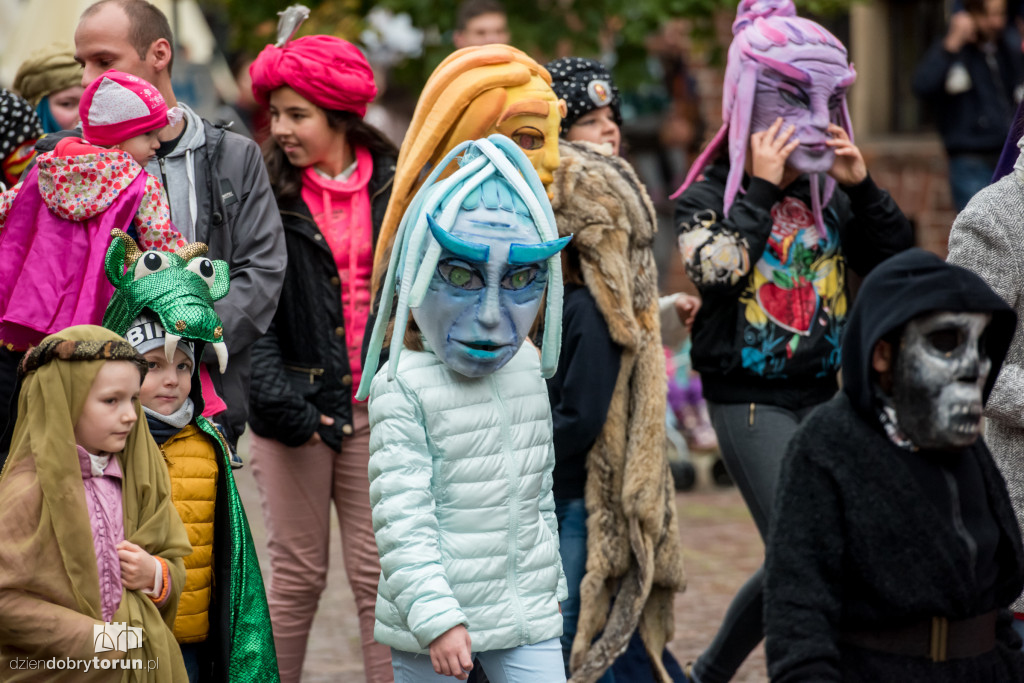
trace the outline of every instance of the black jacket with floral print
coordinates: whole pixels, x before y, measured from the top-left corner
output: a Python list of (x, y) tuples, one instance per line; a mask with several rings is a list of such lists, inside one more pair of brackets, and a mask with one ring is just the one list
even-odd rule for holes
[(726, 218), (722, 208), (729, 162), (720, 160), (682, 194), (677, 203), (675, 219), (684, 265), (705, 300), (693, 326), (692, 364), (701, 373), (705, 398), (718, 403), (766, 403), (794, 410), (827, 401), (837, 390), (836, 374), (841, 362), (840, 344), (849, 305), (846, 267), (863, 276), (884, 259), (913, 245), (912, 227), (889, 194), (868, 178), (855, 186), (837, 187), (822, 213), (826, 229), (824, 236), (814, 223), (809, 178), (803, 175), (784, 189), (759, 178), (744, 177), (744, 191), (738, 194)]

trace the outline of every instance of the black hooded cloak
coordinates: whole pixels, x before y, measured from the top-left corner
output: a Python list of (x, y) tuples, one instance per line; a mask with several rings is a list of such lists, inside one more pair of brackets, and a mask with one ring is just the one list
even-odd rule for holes
[[(993, 365), (983, 393), (986, 401), (1011, 340), (1017, 316), (977, 275), (915, 248), (883, 262), (864, 280), (843, 341), (843, 391), (809, 416), (794, 435), (782, 467), (766, 558), (765, 607), (766, 652), (772, 682), (807, 681), (993, 682), (1024, 681), (1024, 657), (1007, 608), (1024, 587), (1024, 551), (1005, 485), (982, 439), (957, 452), (909, 451), (896, 446), (883, 431), (873, 403), (871, 355), (877, 341), (900, 330), (912, 319), (934, 311), (991, 313), (985, 341)], [(938, 662), (852, 645), (848, 634), (888, 631), (944, 616), (951, 621), (979, 616), (998, 609), (995, 649), (979, 656)]]

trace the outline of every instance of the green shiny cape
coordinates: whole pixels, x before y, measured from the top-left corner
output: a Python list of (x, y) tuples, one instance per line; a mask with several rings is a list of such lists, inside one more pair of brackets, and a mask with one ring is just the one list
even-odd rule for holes
[[(227, 518), (230, 560), (227, 597), (227, 624), (221, 624), (219, 638), (225, 642), (226, 662), (221, 666), (226, 668), (229, 681), (249, 681), (272, 682), (280, 681), (268, 606), (260, 567), (246, 515), (238, 493), (230, 463), (228, 446), (223, 436), (206, 418), (200, 416), (195, 419), (199, 429), (213, 439), (218, 453), (218, 463), (224, 487), (218, 486), (218, 509), (224, 501), (225, 516), (218, 514), (216, 523), (221, 523)], [(225, 572), (215, 570), (215, 580), (223, 580)], [(224, 591), (215, 590), (215, 595), (224, 596)], [(224, 553), (218, 553), (216, 557), (224, 557)]]

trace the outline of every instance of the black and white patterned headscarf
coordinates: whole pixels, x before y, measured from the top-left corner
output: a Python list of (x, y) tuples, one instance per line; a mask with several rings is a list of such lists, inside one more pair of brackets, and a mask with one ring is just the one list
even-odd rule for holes
[(36, 112), (25, 99), (5, 89), (0, 88), (0, 161), (8, 157), (17, 147), (26, 141), (37, 138), (44, 134)]
[(581, 117), (594, 110), (604, 106), (610, 106), (616, 123), (622, 125), (619, 94), (606, 67), (596, 60), (577, 57), (567, 57), (554, 60), (545, 65), (552, 78), (552, 87), (558, 97), (566, 102), (567, 114), (562, 123), (563, 135)]

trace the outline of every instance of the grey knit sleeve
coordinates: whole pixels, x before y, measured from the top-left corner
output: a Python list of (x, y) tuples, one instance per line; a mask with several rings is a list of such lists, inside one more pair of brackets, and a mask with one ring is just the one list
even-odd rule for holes
[[(972, 270), (985, 280), (1017, 313), (1019, 319), (1024, 319), (1024, 302), (1021, 297), (1024, 286), (1024, 240), (1024, 186), (1013, 173), (976, 195), (955, 220), (950, 236), (948, 261)], [(1019, 321), (1011, 347), (986, 407), (986, 416), (1004, 422), (1007, 427), (1024, 428), (1024, 334)]]

